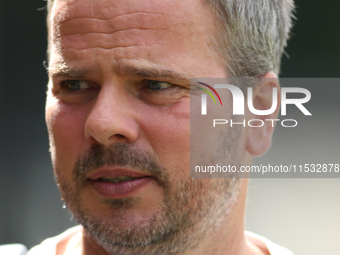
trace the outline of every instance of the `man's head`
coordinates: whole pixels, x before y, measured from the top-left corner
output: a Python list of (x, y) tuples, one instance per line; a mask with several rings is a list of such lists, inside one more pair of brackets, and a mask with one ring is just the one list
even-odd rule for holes
[[(50, 136), (51, 154), (57, 182), (63, 197), (68, 207), (85, 229), (88, 242), (93, 242), (111, 254), (171, 254), (197, 248), (216, 233), (229, 228), (234, 229), (242, 211), (245, 193), (242, 182), (234, 179), (193, 179), (189, 178), (190, 158), (190, 77), (204, 77), (223, 78), (237, 72), (233, 65), (241, 67), (249, 54), (241, 49), (243, 58), (235, 58), (231, 45), (242, 44), (231, 37), (235, 31), (247, 24), (235, 22), (240, 18), (257, 17), (261, 12), (243, 3), (246, 8), (240, 11), (238, 1), (230, 5), (230, 13), (219, 9), (223, 5), (195, 0), (186, 1), (174, 0), (159, 1), (139, 0), (55, 0), (49, 3), (49, 85), (46, 108), (46, 119)], [(268, 148), (272, 130), (268, 128), (258, 136), (258, 131), (226, 129), (217, 136), (211, 135), (209, 147), (212, 151), (205, 153), (204, 160), (209, 163), (219, 160), (226, 164), (249, 164), (251, 155), (260, 154)], [(269, 2), (261, 18), (254, 20), (255, 25), (276, 22), (274, 39), (262, 33), (268, 32), (251, 24), (248, 30), (273, 51), (277, 50), (276, 54), (265, 54), (263, 46), (258, 57), (252, 57), (252, 61), (262, 61), (256, 71), (247, 71), (244, 65), (244, 73), (260, 76), (278, 67), (277, 61), (285, 44), (289, 24), (284, 25), (278, 11), (280, 7), (290, 16), (289, 8), (280, 1)], [(265, 107), (268, 102), (263, 93), (267, 88), (260, 87), (255, 94), (260, 105)], [(222, 27), (222, 15), (235, 15), (225, 23), (233, 27), (234, 31)], [(228, 103), (223, 110), (230, 115), (230, 107)], [(220, 58), (220, 52), (225, 52), (224, 58)], [(223, 39), (229, 46), (222, 46)], [(204, 126), (198, 132), (205, 133)], [(250, 38), (245, 38), (244, 47)], [(227, 91), (223, 96), (228, 97)]]

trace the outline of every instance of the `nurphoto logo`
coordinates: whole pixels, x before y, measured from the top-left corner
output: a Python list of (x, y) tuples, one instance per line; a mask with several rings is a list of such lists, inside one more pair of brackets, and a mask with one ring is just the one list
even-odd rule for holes
[[(281, 89), (281, 116), (287, 116), (287, 105), (294, 105), (306, 116), (310, 116), (312, 115), (303, 104), (307, 103), (311, 99), (311, 95), (310, 91), (304, 88), (294, 87), (285, 87)], [(228, 89), (231, 93), (233, 101), (233, 115), (244, 115), (245, 99), (243, 91), (237, 86), (229, 84), (215, 84), (214, 87), (202, 82), (197, 82), (197, 83), (205, 86), (215, 93), (219, 100), (222, 107), (221, 98), (215, 89)], [(278, 93), (277, 88), (272, 88), (272, 104), (269, 109), (263, 110), (255, 109), (253, 102), (253, 87), (247, 87), (247, 106), (251, 113), (260, 116), (264, 116), (272, 114), (278, 108)], [(230, 123), (231, 127), (236, 124), (246, 126), (246, 121), (238, 122), (233, 122), (233, 120), (228, 121), (227, 119), (214, 119), (213, 126)], [(207, 115), (207, 94), (201, 94), (201, 115)], [(293, 119), (285, 119), (280, 122), (283, 127), (295, 127), (299, 123)], [(251, 127), (261, 127), (264, 125), (264, 121), (260, 119), (250, 119), (247, 123)], [(288, 98), (286, 95), (290, 93), (299, 93), (305, 96), (301, 98)], [(216, 105), (216, 101), (211, 92), (206, 89), (200, 87), (196, 87), (210, 95)], [(270, 121), (273, 127), (275, 123), (281, 119), (265, 119), (265, 121)], [(288, 125), (289, 121), (292, 125)], [(257, 125), (253, 124), (257, 122)]]

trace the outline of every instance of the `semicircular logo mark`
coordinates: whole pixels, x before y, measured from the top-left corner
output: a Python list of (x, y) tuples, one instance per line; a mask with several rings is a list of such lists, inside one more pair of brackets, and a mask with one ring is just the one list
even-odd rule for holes
[[(211, 86), (207, 84), (200, 82), (196, 82), (207, 87), (213, 91), (215, 93), (219, 100), (222, 107), (222, 102), (220, 97), (216, 90)], [(216, 106), (216, 102), (213, 96), (208, 90), (198, 87), (196, 87), (204, 91), (210, 95), (215, 103)]]

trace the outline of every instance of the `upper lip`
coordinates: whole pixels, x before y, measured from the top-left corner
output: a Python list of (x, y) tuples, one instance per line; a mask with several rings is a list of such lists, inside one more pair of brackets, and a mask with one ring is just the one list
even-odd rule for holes
[(95, 171), (94, 171), (87, 175), (87, 178), (94, 181), (105, 177), (114, 178), (120, 176), (128, 176), (133, 178), (150, 177), (150, 176), (144, 173), (137, 172), (132, 170), (119, 167), (119, 168), (113, 167), (115, 168), (109, 167), (104, 167), (106, 168), (99, 169)]

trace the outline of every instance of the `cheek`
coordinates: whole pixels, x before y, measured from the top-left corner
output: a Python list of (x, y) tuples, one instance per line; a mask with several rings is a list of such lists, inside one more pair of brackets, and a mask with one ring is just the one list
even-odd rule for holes
[(183, 169), (181, 172), (188, 176), (190, 163), (190, 99), (186, 97), (180, 100), (172, 106), (164, 108), (152, 108), (148, 110), (146, 116), (140, 120), (140, 124), (143, 134), (154, 152), (155, 152), (165, 167), (170, 170), (173, 169)]
[(50, 141), (52, 161), (55, 169), (72, 169), (75, 162), (79, 154), (85, 149), (84, 142), (85, 142), (84, 135), (84, 126), (86, 115), (84, 111), (80, 109), (68, 107), (56, 101), (47, 105), (46, 110), (46, 120), (48, 128)]

